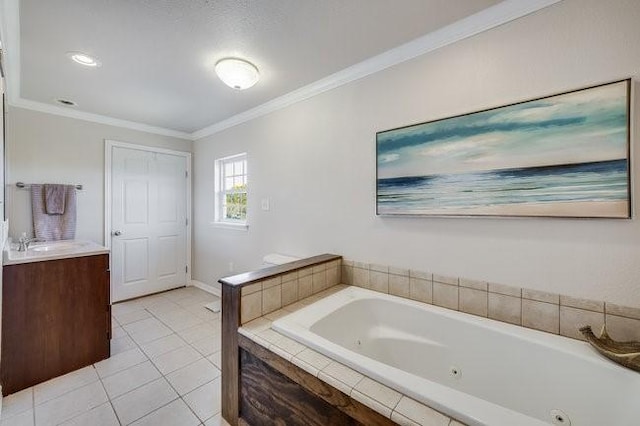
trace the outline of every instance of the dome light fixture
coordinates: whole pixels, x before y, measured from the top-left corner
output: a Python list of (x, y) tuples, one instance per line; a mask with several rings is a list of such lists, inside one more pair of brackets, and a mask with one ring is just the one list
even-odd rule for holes
[(75, 62), (81, 65), (94, 68), (101, 66), (101, 62), (96, 58), (90, 55), (81, 52), (75, 51), (67, 52), (67, 57), (68, 57)]
[(260, 75), (256, 66), (249, 62), (238, 58), (224, 58), (217, 62), (215, 66), (215, 71), (218, 76), (225, 84), (234, 89), (241, 90), (247, 89), (253, 86), (258, 82)]

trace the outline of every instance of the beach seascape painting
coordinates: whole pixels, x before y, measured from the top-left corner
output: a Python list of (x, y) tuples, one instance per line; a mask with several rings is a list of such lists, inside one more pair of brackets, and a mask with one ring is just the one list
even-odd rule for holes
[(629, 161), (630, 79), (487, 110), (381, 132), (377, 133), (377, 215), (496, 216), (536, 216), (559, 217), (630, 218), (630, 166)]

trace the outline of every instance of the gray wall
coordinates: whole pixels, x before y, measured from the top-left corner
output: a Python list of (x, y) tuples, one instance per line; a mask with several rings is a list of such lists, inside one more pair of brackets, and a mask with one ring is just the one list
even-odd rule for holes
[[(636, 0), (566, 0), (541, 11), (318, 96), (206, 138), (194, 143), (195, 180), (194, 278), (213, 285), (219, 277), (229, 274), (230, 261), (237, 271), (255, 268), (265, 253), (274, 252), (305, 256), (329, 251), (357, 260), (431, 271), (442, 274), (479, 279), (631, 305), (640, 306), (640, 294), (637, 283), (640, 276), (640, 228), (638, 220), (381, 218), (375, 216), (375, 131), (483, 109), (627, 77), (637, 77), (640, 70), (640, 3)], [(248, 151), (250, 181), (249, 230), (243, 232), (213, 227), (214, 159), (244, 151)], [(260, 200), (270, 198), (271, 211), (260, 211)], [(634, 130), (639, 124), (634, 114)], [(640, 176), (635, 167), (634, 181)]]
[(16, 189), (15, 184), (18, 180), (27, 183), (59, 183), (82, 184), (85, 190), (78, 192), (78, 201), (77, 238), (103, 242), (104, 224), (104, 140), (109, 139), (138, 144), (190, 152), (192, 147), (191, 141), (75, 119), (17, 108), (9, 107), (7, 117), (6, 160), (7, 174), (6, 187), (7, 214), (10, 225), (10, 236), (19, 237), (22, 232), (32, 233), (30, 191)]

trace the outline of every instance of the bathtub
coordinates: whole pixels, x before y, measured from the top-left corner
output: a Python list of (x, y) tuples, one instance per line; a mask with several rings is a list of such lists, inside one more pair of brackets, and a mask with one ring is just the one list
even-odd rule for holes
[(351, 286), (275, 321), (272, 328), (422, 403), (470, 425), (504, 426), (528, 426), (550, 424), (568, 425), (621, 426), (640, 425), (640, 374), (617, 365), (602, 357), (583, 342), (416, 302)]

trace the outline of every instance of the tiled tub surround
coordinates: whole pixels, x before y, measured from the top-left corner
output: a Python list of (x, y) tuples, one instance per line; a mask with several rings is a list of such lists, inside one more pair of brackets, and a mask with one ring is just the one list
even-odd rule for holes
[(568, 296), (463, 278), (445, 276), (428, 272), (398, 268), (391, 266), (365, 263), (343, 259), (341, 269), (341, 282), (381, 292), (475, 315), (576, 339), (585, 340), (578, 330), (585, 325), (590, 325), (597, 335), (605, 323), (609, 335), (614, 339), (622, 341), (635, 340), (640, 342), (640, 308), (626, 307), (611, 303), (581, 299)]
[(246, 323), (239, 329), (239, 333), (256, 343), (283, 358), (308, 373), (384, 416), (399, 425), (413, 426), (420, 425), (447, 426), (463, 426), (463, 424), (358, 372), (343, 364), (331, 359), (308, 347), (279, 333), (271, 328), (272, 322), (337, 292), (348, 286), (337, 285), (314, 296), (285, 307), (280, 310)]
[(245, 323), (320, 292), (340, 283), (340, 260), (333, 260), (320, 264), (307, 267), (280, 275), (262, 279), (241, 288), (241, 323)]
[(592, 301), (464, 278), (449, 277), (428, 272), (397, 268), (391, 266), (361, 263), (342, 259), (323, 262), (323, 266), (308, 266), (293, 272), (279, 273), (275, 277), (267, 275), (242, 288), (236, 331), (242, 335), (381, 414), (400, 424), (414, 425), (419, 424), (458, 425), (463, 424), (394, 390), (271, 329), (271, 322), (321, 299), (349, 285), (353, 285), (512, 324), (573, 338), (583, 340), (577, 331), (580, 326), (589, 324), (597, 331), (605, 322), (612, 337), (621, 340), (640, 340), (640, 310), (608, 303)]
[[(239, 278), (233, 276), (230, 280), (240, 284), (243, 280), (253, 280), (241, 287), (239, 312), (238, 333), (244, 336), (327, 384), (393, 422), (403, 425), (428, 425), (459, 426), (463, 424), (428, 407), (338, 362), (334, 361), (303, 345), (278, 333), (270, 328), (272, 321), (324, 298), (346, 287), (340, 283), (341, 258), (334, 259), (298, 269), (292, 272), (278, 273), (278, 270), (289, 268), (286, 264), (261, 272), (267, 275), (261, 279), (255, 279), (249, 274)], [(223, 278), (223, 336), (231, 334), (232, 328), (225, 325), (225, 310), (229, 305), (231, 286), (226, 285)], [(226, 369), (223, 361), (223, 416), (233, 424), (238, 420), (225, 413), (225, 394), (239, 390), (227, 388), (231, 384), (224, 379)], [(237, 413), (238, 401), (233, 401), (232, 411)], [(223, 353), (223, 359), (238, 359), (235, 354), (229, 358)], [(223, 352), (230, 347), (223, 343)], [(269, 271), (275, 271), (276, 276), (270, 274)], [(237, 365), (229, 370), (238, 369)]]
[(222, 294), (222, 416), (234, 426), (240, 423), (240, 383), (240, 351), (238, 330), (242, 324), (280, 309), (285, 305), (296, 303), (300, 300), (323, 291), (340, 281), (341, 256), (326, 254), (220, 279)]

